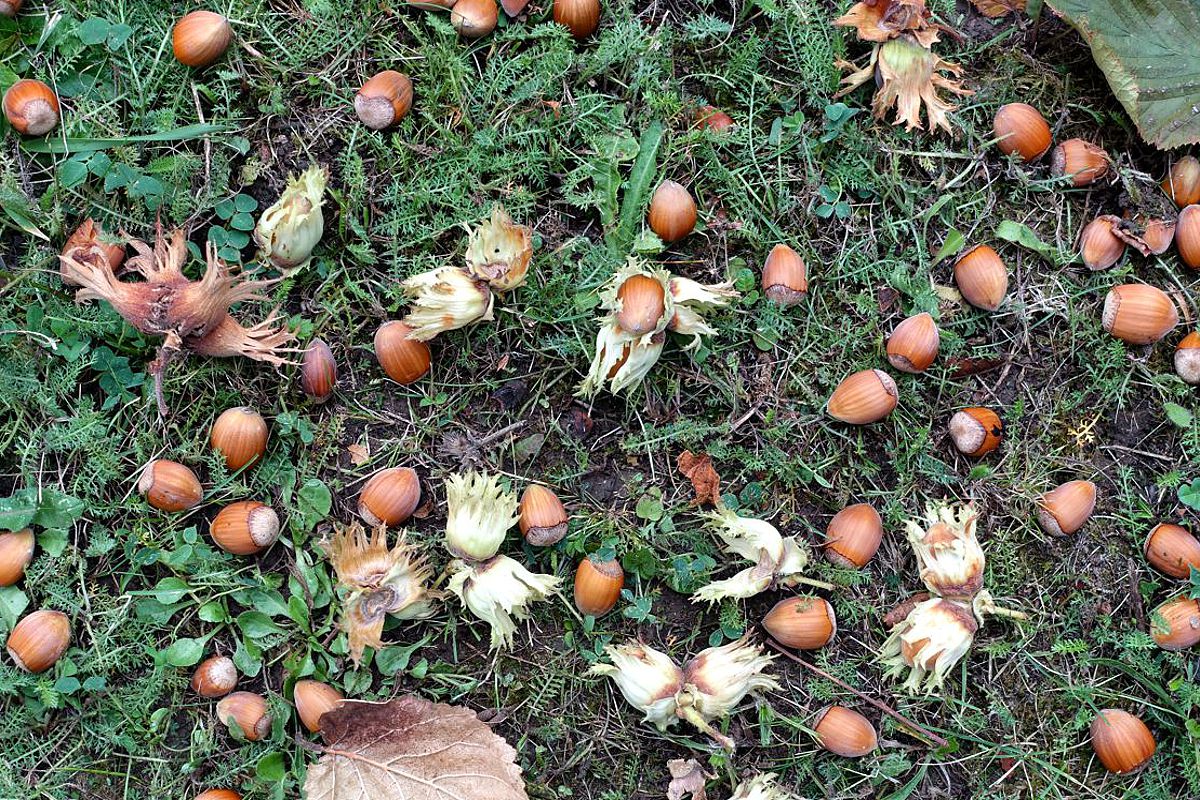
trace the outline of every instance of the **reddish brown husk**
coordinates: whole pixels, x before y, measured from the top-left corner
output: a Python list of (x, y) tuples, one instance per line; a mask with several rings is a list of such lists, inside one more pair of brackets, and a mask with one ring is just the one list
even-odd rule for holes
[(164, 338), (156, 358), (148, 367), (154, 378), (160, 414), (168, 412), (162, 394), (162, 376), (168, 364), (181, 353), (189, 350), (216, 357), (242, 356), (275, 364), (288, 363), (283, 346), (295, 339), (286, 329), (272, 328), (273, 313), (263, 323), (247, 328), (229, 315), (229, 308), (236, 302), (266, 299), (259, 292), (279, 279), (252, 280), (229, 268), (208, 244), (206, 271), (199, 281), (190, 281), (182, 271), (188, 257), (184, 230), (174, 230), (168, 238), (159, 224), (154, 246), (132, 238), (129, 245), (138, 253), (125, 263), (128, 272), (140, 274), (145, 281), (119, 280), (107, 261), (81, 260), (75, 250), (60, 255), (63, 279), (81, 286), (76, 295), (77, 302), (100, 299), (109, 303), (123, 318), (141, 332)]

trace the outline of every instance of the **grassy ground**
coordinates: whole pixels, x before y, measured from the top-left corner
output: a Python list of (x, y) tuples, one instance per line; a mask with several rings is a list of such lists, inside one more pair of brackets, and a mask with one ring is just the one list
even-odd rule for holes
[[(1165, 171), (1166, 157), (1142, 147), (1075, 34), (1053, 21), (990, 24), (943, 0), (934, 11), (967, 34), (939, 51), (964, 65), (973, 95), (956, 112), (959, 137), (912, 135), (869, 120), (865, 90), (832, 107), (838, 56), (865, 54), (827, 24), (839, 9), (818, 0), (608, 2), (599, 35), (579, 45), (538, 11), (474, 44), (456, 39), (445, 15), (388, 3), (224, 1), (238, 43), (217, 66), (196, 75), (171, 59), (168, 27), (185, 6), (142, 0), (84, 1), (0, 21), (0, 83), (19, 75), (53, 80), (65, 101), (68, 136), (113, 139), (207, 123), (229, 128), (204, 140), (121, 141), (89, 154), (33, 154), (10, 132), (0, 143), (0, 375), (0, 494), (40, 491), (41, 548), (20, 588), (0, 590), (0, 627), (9, 628), (25, 606), (62, 608), (75, 618), (75, 644), (54, 672), (32, 677), (0, 664), (0, 798), (188, 798), (207, 786), (233, 785), (252, 798), (297, 797), (310, 753), (284, 699), (294, 678), (311, 674), (366, 699), (412, 692), (486, 711), (519, 752), (533, 798), (661, 797), (669, 758), (696, 756), (720, 777), (714, 795), (757, 771), (773, 770), (800, 795), (835, 798), (1096, 797), (1180, 798), (1200, 794), (1195, 657), (1158, 651), (1146, 633), (1149, 610), (1174, 588), (1143, 562), (1139, 544), (1153, 522), (1186, 516), (1175, 494), (1200, 457), (1194, 395), (1170, 370), (1171, 347), (1129, 348), (1100, 332), (1099, 301), (1124, 277), (1195, 290), (1173, 253), (1090, 275), (1068, 262), (1082, 222), (1130, 204), (1130, 188)], [(357, 670), (348, 661), (319, 541), (332, 522), (350, 520), (363, 478), (381, 466), (415, 466), (431, 502), (411, 530), (440, 561), (445, 474), (469, 463), (557, 486), (573, 513), (570, 537), (549, 551), (505, 547), (532, 566), (567, 577), (581, 556), (609, 543), (624, 556), (633, 601), (587, 628), (564, 599), (542, 606), (511, 653), (489, 654), (485, 629), (450, 607), (428, 622), (390, 628), (391, 645)], [(578, 677), (607, 641), (639, 635), (680, 657), (753, 627), (778, 593), (705, 611), (682, 595), (706, 580), (716, 548), (689, 508), (690, 490), (673, 465), (683, 448), (709, 452), (739, 507), (815, 544), (832, 513), (848, 502), (869, 501), (883, 513), (889, 535), (862, 574), (818, 566), (840, 619), (839, 638), (812, 661), (952, 741), (936, 753), (834, 685), (781, 660), (774, 667), (785, 689), (747, 707), (730, 724), (742, 748), (730, 759), (681, 729), (664, 737), (641, 723), (608, 684)], [(165, 387), (173, 415), (159, 421), (144, 370), (156, 347), (104, 307), (76, 306), (55, 275), (57, 248), (83, 215), (146, 237), (156, 217), (238, 242), (224, 209), (238, 194), (271, 204), (288, 174), (316, 161), (332, 171), (326, 238), (313, 264), (274, 292), (305, 338), (319, 332), (343, 369), (338, 396), (324, 407), (305, 403), (293, 371), (194, 358), (173, 368)], [(604, 181), (627, 174), (637, 136), (654, 119), (668, 122), (657, 175), (686, 183), (700, 201), (703, 230), (656, 257), (694, 279), (734, 278), (745, 293), (694, 360), (672, 347), (642, 390), (585, 407), (571, 397), (591, 354), (597, 288), (624, 259), (603, 240), (615, 201)], [(941, 698), (907, 698), (882, 678), (871, 657), (885, 637), (880, 615), (918, 586), (900, 523), (939, 496), (978, 502), (992, 591), (1031, 619), (989, 622)], [(370, 353), (374, 328), (402, 312), (398, 280), (461, 254), (464, 223), (481, 219), (497, 199), (537, 230), (536, 276), (499, 306), (496, 322), (437, 339), (432, 376), (407, 389), (385, 380)], [(901, 317), (924, 309), (940, 317), (943, 356), (924, 377), (899, 377), (901, 407), (885, 424), (853, 430), (822, 416), (823, 401), (846, 373), (883, 364), (882, 339)], [(986, 147), (994, 108), (1017, 99), (1044, 109), (1058, 136), (1099, 140), (1117, 157), (1122, 180), (1090, 191), (1066, 191)], [(239, 746), (187, 686), (193, 662), (210, 651), (234, 654), (248, 687), (268, 693), (280, 710), (270, 741)], [(933, 255), (955, 238), (996, 244), (1013, 271), (1009, 302), (989, 315), (944, 300), (952, 260)], [(1160, 753), (1139, 776), (1111, 777), (1093, 760), (1085, 730), (1097, 707), (1139, 711), (1158, 735)], [(261, 559), (232, 558), (209, 545), (205, 523), (223, 503), (241, 496), (268, 499), (286, 516), (286, 536)], [(254, 405), (273, 422), (268, 459), (253, 471), (231, 477), (207, 449), (207, 427), (224, 407)], [(854, 762), (819, 752), (805, 729), (815, 711), (834, 699), (863, 709), (881, 729), (880, 753)], [(132, 489), (141, 465), (159, 455), (190, 463), (206, 481), (205, 504), (174, 518), (150, 511)], [(394, 133), (372, 134), (355, 121), (350, 100), (365, 77), (384, 67), (408, 72), (417, 87), (413, 112)], [(1050, 541), (1031, 520), (1033, 497), (1076, 476), (1098, 482), (1098, 515), (1078, 537)], [(795, 245), (809, 262), (812, 288), (804, 305), (781, 312), (754, 291), (763, 256), (779, 241)], [(944, 432), (952, 410), (974, 403), (1001, 408), (1009, 432), (1002, 450), (975, 464), (956, 455)], [(1025, 223), (1052, 249), (1050, 260), (992, 236), (1000, 220)], [(739, 124), (724, 137), (690, 129), (695, 103), (724, 107)], [(370, 463), (352, 464), (348, 445), (367, 447)], [(48, 243), (18, 230), (22, 218), (46, 233)]]

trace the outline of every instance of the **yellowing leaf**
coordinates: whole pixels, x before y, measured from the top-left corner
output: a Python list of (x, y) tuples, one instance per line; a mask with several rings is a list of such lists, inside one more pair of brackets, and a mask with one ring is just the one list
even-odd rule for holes
[(981, 13), (990, 18), (999, 18), (1004, 17), (1013, 12), (1024, 12), (1026, 5), (1025, 0), (972, 0), (973, 4)]
[(323, 757), (308, 770), (303, 792), (309, 800), (528, 800), (519, 768), (515, 763), (516, 751), (467, 708), (434, 703), (410, 694), (381, 704), (347, 700), (321, 718), (322, 732), (327, 743)]

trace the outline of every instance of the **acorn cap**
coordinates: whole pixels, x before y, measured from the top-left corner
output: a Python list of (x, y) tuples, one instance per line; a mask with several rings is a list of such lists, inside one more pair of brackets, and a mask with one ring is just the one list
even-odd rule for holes
[(818, 743), (825, 749), (840, 756), (853, 758), (868, 755), (878, 747), (877, 734), (874, 727), (868, 719), (858, 712), (840, 705), (830, 705), (818, 712), (813, 724), (813, 729), (817, 736)]
[(1096, 485), (1090, 481), (1077, 480), (1067, 482), (1046, 493), (1038, 500), (1037, 520), (1041, 528), (1047, 533), (1054, 536), (1062, 536), (1075, 533), (1087, 522), (1094, 510), (1097, 494)]
[(783, 645), (802, 650), (815, 650), (828, 644), (835, 637), (837, 628), (836, 617), (833, 606), (821, 597), (792, 597), (780, 601), (763, 617), (762, 624), (769, 634)]
[(827, 404), (827, 412), (834, 418), (846, 423), (860, 425), (877, 422), (885, 418), (896, 408), (898, 401), (898, 390), (892, 377), (879, 369), (869, 369), (853, 373), (847, 377), (836, 387)]

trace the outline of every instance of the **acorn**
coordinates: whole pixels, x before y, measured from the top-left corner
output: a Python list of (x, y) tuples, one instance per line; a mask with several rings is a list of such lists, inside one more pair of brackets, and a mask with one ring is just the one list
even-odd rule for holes
[(1003, 433), (1003, 425), (997, 414), (991, 409), (979, 407), (969, 407), (955, 413), (949, 423), (949, 432), (956, 448), (966, 456), (979, 457), (994, 450), (999, 446)]
[(1064, 483), (1043, 495), (1038, 501), (1037, 520), (1040, 527), (1048, 534), (1055, 536), (1062, 536), (1075, 533), (1087, 522), (1094, 510), (1098, 490), (1093, 482), (1084, 480), (1075, 480)]
[(194, 671), (191, 681), (191, 689), (205, 698), (218, 698), (227, 695), (236, 688), (239, 678), (235, 663), (227, 656), (212, 656), (200, 663)]
[(568, 528), (568, 516), (563, 504), (554, 492), (542, 485), (530, 484), (523, 493), (519, 507), (519, 526), (523, 536), (533, 546), (550, 546), (558, 542), (566, 535)]
[(313, 338), (305, 352), (301, 365), (301, 387), (303, 392), (318, 403), (324, 403), (332, 396), (337, 380), (337, 365), (331, 350), (321, 338)]
[(886, 350), (889, 363), (895, 368), (901, 371), (914, 374), (924, 372), (934, 361), (938, 353), (940, 342), (940, 334), (936, 323), (929, 313), (921, 313), (907, 318), (898, 324), (887, 341)]
[(56, 663), (67, 649), (71, 636), (70, 620), (65, 613), (53, 610), (38, 610), (22, 618), (10, 632), (7, 642), (7, 651), (18, 667), (27, 672), (34, 673), (44, 672)]
[(879, 548), (883, 534), (882, 521), (877, 511), (870, 504), (860, 503), (845, 507), (832, 518), (827, 527), (824, 553), (827, 560), (839, 566), (850, 568), (861, 568), (867, 564)]
[(1089, 728), (1092, 747), (1102, 764), (1111, 772), (1120, 774), (1132, 772), (1144, 766), (1154, 754), (1156, 745), (1153, 735), (1141, 719), (1125, 711), (1117, 709), (1106, 709), (1099, 712)]
[(827, 404), (827, 412), (834, 418), (850, 424), (863, 425), (879, 421), (885, 418), (896, 408), (898, 401), (898, 390), (892, 377), (881, 370), (867, 369), (849, 375), (836, 387)]
[(410, 384), (418, 380), (429, 372), (431, 364), (431, 353), (428, 343), (408, 338), (413, 329), (402, 321), (387, 321), (377, 331), (374, 338), (374, 346), (377, 360), (384, 371), (392, 380), (404, 385)]
[(1150, 219), (1143, 222), (1141, 239), (1145, 246), (1151, 253), (1156, 255), (1164, 253), (1174, 241), (1177, 222), (1160, 219)]
[[(90, 217), (83, 220), (67, 240), (61, 252), (62, 255), (68, 255), (75, 251), (74, 256), (79, 259), (100, 258), (106, 260), (109, 268), (115, 273), (123, 264), (126, 256), (125, 247), (119, 244), (111, 244), (101, 241), (100, 237), (104, 234), (103, 228)], [(63, 281), (65, 285), (79, 285), (64, 274)]]
[(224, 457), (227, 468), (233, 472), (255, 464), (261, 459), (265, 451), (268, 437), (268, 426), (263, 417), (253, 408), (243, 406), (228, 409), (221, 413), (213, 424), (210, 436), (210, 446)]
[(782, 243), (774, 246), (765, 261), (762, 273), (762, 284), (764, 293), (768, 299), (782, 306), (789, 306), (797, 304), (805, 298), (808, 287), (807, 272), (805, 263), (792, 247)]
[(372, 130), (382, 130), (397, 124), (411, 109), (413, 94), (412, 82), (407, 75), (393, 70), (385, 70), (374, 75), (365, 82), (355, 95), (354, 106), (356, 114), (362, 123)]
[(1178, 376), (1190, 385), (1200, 385), (1200, 332), (1192, 331), (1185, 336), (1178, 344), (1174, 357), (1174, 366)]
[(584, 39), (594, 33), (598, 26), (601, 9), (599, 0), (553, 0), (553, 19), (557, 23), (565, 26), (576, 39)]
[(623, 282), (616, 294), (622, 306), (617, 313), (617, 322), (624, 331), (635, 336), (642, 336), (655, 330), (660, 322), (665, 311), (665, 291), (662, 283), (647, 275), (634, 274)]
[(451, 24), (458, 33), (465, 38), (473, 39), (482, 37), (492, 32), (498, 24), (499, 8), (495, 0), (457, 0), (451, 11)]
[(697, 110), (695, 116), (695, 124), (697, 128), (706, 128), (717, 133), (722, 133), (734, 126), (735, 122), (727, 113), (711, 105), (704, 105)]
[(669, 244), (678, 241), (693, 231), (697, 220), (696, 204), (687, 189), (678, 183), (670, 180), (664, 180), (655, 191), (651, 200), (648, 215), (649, 225), (662, 241)]
[(0, 16), (5, 17), (12, 17), (16, 16), (22, 6), (23, 0), (0, 0)]
[(868, 719), (858, 712), (840, 705), (830, 705), (819, 711), (812, 726), (821, 747), (837, 755), (853, 758), (867, 755), (875, 750), (878, 745), (877, 734), (874, 727)]
[(1163, 603), (1153, 611), (1150, 629), (1151, 635), (1160, 648), (1172, 651), (1187, 649), (1200, 643), (1200, 600), (1181, 596)]
[(1051, 146), (1052, 141), (1050, 127), (1041, 113), (1033, 106), (1023, 103), (1011, 103), (1000, 107), (995, 114), (993, 129), (999, 149), (1006, 155), (1018, 154), (1023, 162), (1027, 163), (1041, 158)]
[(619, 561), (613, 559), (601, 561), (590, 556), (581, 561), (576, 572), (574, 586), (574, 597), (575, 603), (580, 612), (588, 616), (599, 617), (609, 612), (617, 604), (624, 582), (624, 573)]
[(1181, 260), (1191, 269), (1200, 269), (1200, 205), (1193, 204), (1186, 207), (1179, 214), (1176, 226), (1174, 240)]
[(216, 706), (216, 715), (220, 721), (231, 728), (236, 727), (240, 730), (247, 741), (259, 741), (270, 733), (272, 722), (265, 698), (255, 693), (244, 691), (236, 691), (219, 700)]
[(1151, 530), (1144, 543), (1143, 552), (1148, 562), (1157, 569), (1170, 577), (1178, 579), (1186, 579), (1190, 576), (1192, 567), (1200, 570), (1200, 542), (1182, 526), (1170, 523), (1160, 523)]
[(210, 523), (210, 535), (219, 547), (228, 552), (237, 555), (252, 555), (268, 547), (276, 541), (280, 532), (280, 521), (275, 511), (263, 503), (252, 500), (242, 500), (230, 504), (223, 508)]
[(235, 791), (227, 789), (209, 789), (196, 796), (193, 800), (242, 800), (242, 795)]
[(169, 512), (176, 512), (188, 509), (199, 503), (202, 497), (202, 488), (199, 480), (191, 469), (174, 461), (159, 459), (149, 463), (139, 479), (137, 489), (146, 499), (149, 504), (157, 509)]
[(1110, 268), (1118, 262), (1125, 253), (1126, 242), (1114, 233), (1114, 227), (1122, 221), (1116, 215), (1101, 215), (1086, 225), (1080, 235), (1079, 245), (1081, 257), (1085, 265), (1092, 271), (1097, 271)]
[(1175, 304), (1167, 294), (1158, 288), (1145, 284), (1125, 284), (1112, 288), (1106, 296), (1102, 314), (1102, 328), (1116, 338), (1135, 345), (1148, 345), (1160, 340), (1175, 327), (1179, 319)]
[(785, 646), (803, 650), (816, 650), (833, 640), (837, 629), (835, 612), (831, 604), (819, 597), (796, 596), (780, 601), (763, 617), (762, 625), (772, 637)]
[(344, 698), (342, 694), (335, 688), (319, 681), (306, 679), (297, 681), (293, 689), (293, 698), (296, 709), (302, 723), (309, 732), (314, 733), (321, 731), (320, 721), (323, 715), (337, 707)]
[(390, 527), (398, 525), (409, 518), (418, 505), (421, 493), (419, 478), (413, 469), (405, 467), (395, 467), (378, 471), (367, 482), (359, 495), (358, 514), (371, 526), (385, 525)]
[(60, 107), (57, 96), (51, 88), (43, 82), (32, 79), (22, 79), (13, 84), (3, 95), (3, 110), (12, 127), (22, 134), (32, 136), (41, 136), (52, 130), (59, 122)]
[(196, 68), (206, 67), (219, 59), (229, 46), (233, 34), (232, 29), (226, 19), (218, 13), (201, 10), (188, 13), (176, 23), (172, 37), (174, 54), (178, 61), (188, 66)]
[(1081, 139), (1076, 138), (1064, 141), (1054, 148), (1051, 157), (1051, 174), (1056, 178), (1070, 176), (1074, 187), (1086, 186), (1107, 175), (1111, 168), (1111, 161), (1103, 148)]
[(984, 310), (993, 311), (997, 310), (1004, 299), (1008, 289), (1008, 269), (996, 251), (988, 245), (978, 245), (971, 248), (959, 257), (954, 268), (954, 278), (960, 293), (971, 305)]
[(1163, 189), (1180, 209), (1193, 204), (1200, 203), (1200, 162), (1190, 154), (1181, 158), (1172, 165), (1167, 176), (1161, 183)]
[(0, 533), (0, 587), (6, 587), (11, 586), (21, 579), (27, 566), (31, 562), (35, 548), (35, 537), (31, 529), (26, 528), (19, 531)]

